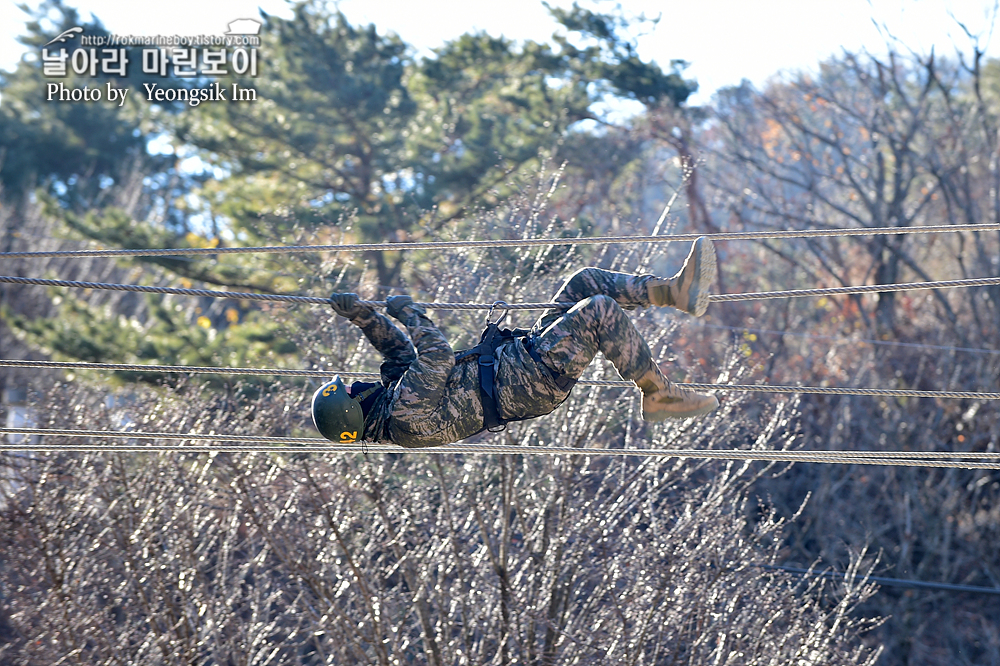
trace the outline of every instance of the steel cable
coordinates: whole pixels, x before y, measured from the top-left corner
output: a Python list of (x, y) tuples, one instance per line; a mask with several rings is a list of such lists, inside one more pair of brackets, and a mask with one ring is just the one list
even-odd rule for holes
[(0, 258), (69, 258), (92, 257), (212, 255), (256, 253), (353, 252), (378, 251), (400, 251), (569, 245), (597, 245), (663, 243), (692, 241), (703, 236), (716, 241), (729, 241), (774, 239), (941, 233), (965, 231), (979, 232), (1000, 230), (1000, 223), (984, 224), (944, 225), (911, 227), (870, 227), (839, 229), (785, 230), (746, 232), (725, 232), (710, 234), (689, 233), (666, 236), (624, 236), (479, 240), (311, 245), (241, 247), (137, 249), (114, 249), (1, 252)]
[[(135, 285), (6, 276), (0, 276), (0, 282), (16, 284), (163, 294), (276, 302), (303, 303), (329, 305), (329, 298), (281, 294), (265, 294), (245, 292), (231, 292), (200, 289)], [(713, 294), (707, 298), (711, 302), (750, 301), (815, 296), (907, 291), (912, 290), (1000, 285), (1000, 277), (987, 277), (942, 281), (792, 290), (738, 294)], [(459, 303), (435, 302), (418, 304), (428, 309), (449, 310), (487, 310), (497, 308), (504, 310), (533, 310), (572, 307), (576, 303), (562, 302), (524, 303), (509, 304), (501, 301), (490, 303)], [(361, 304), (377, 307), (385, 307), (385, 301), (357, 301)]]
[[(0, 359), (0, 367), (16, 367), (103, 371), (236, 375), (261, 376), (332, 377), (335, 373), (345, 378), (380, 379), (379, 373), (359, 372), (343, 372), (332, 370), (302, 370), (278, 368), (258, 368), (129, 364)], [(856, 388), (768, 385), (677, 383), (680, 387), (701, 391), (722, 391), (794, 394), (815, 394), (958, 399), (1000, 400), (1000, 393), (956, 391), (930, 391), (899, 389)], [(580, 380), (578, 386), (614, 388), (637, 388), (633, 382), (617, 380)]]
[(654, 449), (616, 449), (457, 443), (444, 446), (415, 449), (383, 444), (339, 444), (315, 437), (276, 437), (190, 433), (140, 432), (27, 428), (0, 428), (0, 435), (52, 436), (118, 439), (226, 442), (226, 446), (195, 445), (133, 444), (49, 444), (22, 442), (0, 444), (0, 451), (79, 452), (169, 452), (192, 453), (230, 452), (249, 453), (276, 452), (289, 454), (302, 453), (395, 453), (549, 455), (626, 456), (777, 462), (813, 462), (818, 463), (1000, 470), (1000, 453), (918, 452), (800, 451)]
[(708, 297), (710, 302), (723, 302), (765, 300), (781, 298), (793, 298), (814, 296), (839, 295), (906, 291), (915, 290), (1000, 285), (1000, 277), (987, 277), (939, 281), (877, 285), (867, 285), (827, 288), (805, 289), (739, 294), (713, 294)]
[(1000, 595), (1000, 588), (991, 588), (985, 587), (913, 580), (869, 575), (859, 576), (853, 576), (844, 572), (826, 571), (781, 565), (753, 564), (749, 566), (771, 571), (782, 572), (805, 576), (815, 576), (838, 579), (847, 579), (852, 578), (859, 579), (865, 582), (872, 582), (884, 586), (908, 589), (916, 589), (979, 594)]
[(925, 343), (903, 342), (852, 337), (843, 335), (839, 336), (803, 333), (770, 329), (764, 329), (745, 326), (729, 326), (698, 321), (686, 320), (684, 324), (707, 329), (724, 330), (740, 333), (750, 333), (766, 335), (787, 336), (804, 339), (829, 341), (834, 343), (865, 344), (876, 346), (884, 346), (943, 351), (995, 355), (1000, 355), (1000, 350), (942, 345)]

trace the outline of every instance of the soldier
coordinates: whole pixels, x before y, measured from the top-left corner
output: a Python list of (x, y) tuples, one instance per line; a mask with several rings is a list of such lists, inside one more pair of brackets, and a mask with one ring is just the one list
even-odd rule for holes
[(333, 310), (356, 325), (384, 358), (380, 383), (356, 382), (348, 388), (338, 375), (315, 392), (312, 405), (314, 423), (323, 436), (335, 442), (391, 442), (410, 448), (437, 446), (459, 441), (486, 430), (502, 429), (507, 421), (530, 419), (550, 413), (567, 398), (575, 382), (600, 350), (624, 379), (633, 381), (642, 391), (642, 419), (649, 421), (700, 416), (711, 412), (719, 405), (717, 398), (679, 388), (661, 373), (646, 343), (622, 308), (670, 306), (697, 316), (704, 314), (716, 268), (715, 251), (709, 238), (697, 238), (681, 270), (671, 278), (636, 276), (593, 268), (582, 269), (569, 278), (552, 301), (572, 304), (552, 308), (528, 331), (501, 331), (494, 325), (487, 329), (482, 343), (473, 350), (455, 353), (439, 329), (427, 318), (425, 310), (405, 294), (388, 298), (386, 311), (406, 327), (409, 338), (387, 318), (361, 302), (355, 294), (333, 294), (330, 299)]

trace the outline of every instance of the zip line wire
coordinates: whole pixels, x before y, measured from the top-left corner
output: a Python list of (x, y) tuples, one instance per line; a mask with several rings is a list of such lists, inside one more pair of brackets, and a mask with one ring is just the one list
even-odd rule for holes
[(396, 445), (356, 443), (345, 445), (314, 437), (276, 437), (190, 433), (142, 432), (29, 428), (0, 428), (0, 435), (84, 437), (137, 440), (158, 440), (224, 442), (231, 445), (99, 444), (48, 444), (21, 442), (0, 444), (0, 451), (145, 452), (169, 452), (202, 453), (222, 452), (255, 453), (269, 452), (290, 453), (387, 453), (550, 455), (625, 456), (776, 462), (811, 462), (815, 463), (1000, 470), (1000, 453), (968, 452), (832, 451), (800, 451), (592, 448), (459, 443), (442, 446), (413, 449)]
[(724, 302), (747, 301), (829, 295), (840, 295), (904, 291), (928, 289), (966, 287), (1000, 285), (1000, 277), (990, 277), (953, 280), (910, 283), (900, 283), (880, 285), (868, 285), (827, 288), (792, 290), (735, 294), (714, 294), (708, 296), (709, 302)]
[(0, 253), (1, 258), (54, 258), (142, 256), (210, 255), (256, 253), (351, 252), (437, 250), (441, 249), (513, 247), (567, 245), (595, 245), (680, 242), (693, 241), (703, 236), (715, 241), (730, 241), (768, 239), (942, 233), (965, 231), (1000, 231), (1000, 223), (984, 224), (943, 225), (910, 227), (870, 227), (820, 230), (784, 230), (749, 232), (725, 232), (710, 234), (689, 233), (666, 236), (623, 236), (478, 240), (349, 244), (241, 247), (136, 249), (114, 249), (5, 252)]
[[(142, 372), (263, 376), (288, 376), (329, 378), (336, 373), (345, 378), (370, 379), (380, 379), (379, 373), (359, 372), (339, 372), (331, 370), (304, 370), (277, 368), (259, 368), (125, 364), (0, 359), (0, 367), (16, 367), (131, 372)], [(676, 383), (681, 387), (699, 391), (705, 390), (794, 394), (815, 394), (955, 399), (1000, 400), (1000, 393), (948, 391), (927, 391), (903, 389), (852, 388), (768, 385)], [(612, 380), (580, 380), (576, 385), (612, 388), (637, 388), (633, 382)]]
[(822, 340), (855, 344), (863, 344), (949, 351), (994, 355), (1000, 355), (1000, 350), (995, 350), (979, 348), (961, 347), (921, 343), (904, 342), (851, 337), (813, 334), (740, 326), (729, 326), (717, 324), (711, 324), (699, 321), (685, 321), (684, 324), (702, 328), (733, 331), (739, 333), (747, 332), (768, 335), (788, 336), (800, 338)]
[[(233, 292), (186, 288), (148, 286), (5, 276), (0, 276), (0, 283), (136, 292), (274, 302), (303, 303), (329, 305), (329, 298), (284, 294), (266, 294), (246, 292)], [(731, 294), (713, 294), (708, 296), (709, 302), (723, 302), (765, 300), (784, 298), (890, 292), (930, 289), (987, 286), (1000, 285), (1000, 277), (989, 277), (941, 281), (871, 285)], [(565, 302), (522, 303), (508, 304), (502, 301), (490, 303), (417, 303), (425, 308), (443, 310), (488, 310), (497, 308), (504, 310), (532, 310), (570, 307), (576, 304)], [(385, 301), (359, 301), (357, 303), (372, 306), (385, 306)]]
[(837, 579), (855, 578), (876, 583), (883, 586), (910, 589), (933, 590), (979, 594), (1000, 595), (1000, 588), (931, 582), (876, 576), (851, 576), (845, 572), (827, 571), (817, 571), (810, 569), (780, 565), (752, 564), (753, 567), (770, 571), (774, 571), (806, 576), (816, 576)]

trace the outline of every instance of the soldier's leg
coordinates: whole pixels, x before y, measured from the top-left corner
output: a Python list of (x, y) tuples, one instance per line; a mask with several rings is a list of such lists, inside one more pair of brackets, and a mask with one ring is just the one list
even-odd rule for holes
[(558, 302), (578, 302), (591, 296), (602, 295), (610, 297), (625, 309), (632, 309), (636, 307), (645, 307), (650, 305), (646, 284), (654, 275), (635, 275), (589, 267), (578, 271), (568, 278), (552, 300)]
[[(632, 309), (651, 305), (645, 284), (655, 276), (649, 275), (634, 275), (589, 267), (581, 269), (568, 278), (552, 299), (555, 303), (577, 303), (593, 296), (605, 296), (611, 298), (622, 308)], [(568, 308), (558, 308), (543, 315), (535, 324), (534, 331), (540, 333), (565, 314)]]
[(679, 388), (667, 379), (653, 360), (649, 347), (615, 299), (608, 295), (599, 294), (585, 298), (559, 315), (533, 341), (533, 346), (545, 364), (557, 372), (576, 378), (580, 377), (599, 350), (613, 364), (624, 379), (634, 381), (643, 392), (643, 418), (647, 420), (661, 420), (669, 417), (682, 418), (704, 414), (716, 408), (719, 402), (712, 396), (702, 395)]
[[(585, 268), (578, 271), (567, 280), (553, 298), (553, 302), (566, 302), (575, 303), (596, 295), (608, 296), (626, 310), (653, 305), (673, 307), (700, 317), (707, 309), (709, 289), (716, 274), (716, 261), (714, 247), (708, 238), (703, 237), (696, 240), (681, 270), (671, 278), (661, 278), (651, 275), (634, 275), (595, 268)], [(561, 316), (563, 309), (545, 314), (536, 324), (534, 329), (539, 333)]]

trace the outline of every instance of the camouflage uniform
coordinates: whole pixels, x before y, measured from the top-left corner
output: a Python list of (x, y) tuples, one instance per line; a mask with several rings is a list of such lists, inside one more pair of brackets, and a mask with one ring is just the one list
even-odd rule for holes
[[(599, 351), (614, 364), (623, 378), (635, 381), (650, 371), (662, 377), (648, 347), (623, 309), (650, 306), (645, 283), (653, 276), (637, 276), (586, 267), (570, 277), (552, 301), (575, 303), (570, 307), (553, 308), (538, 320), (527, 337), (513, 339), (497, 349), (498, 364), (496, 379), (499, 413), (504, 420), (528, 419), (550, 413), (569, 395), (569, 389), (560, 389), (557, 374), (578, 379)], [(399, 317), (409, 333), (409, 339), (385, 316), (370, 309), (351, 319), (386, 360), (381, 366), (382, 382), (387, 388), (366, 416), (364, 438), (369, 441), (390, 441), (405, 447), (429, 447), (460, 441), (484, 430), (478, 363), (472, 358), (455, 363), (455, 354), (439, 329), (424, 315), (406, 307)], [(531, 345), (543, 362), (533, 360), (526, 345)]]

